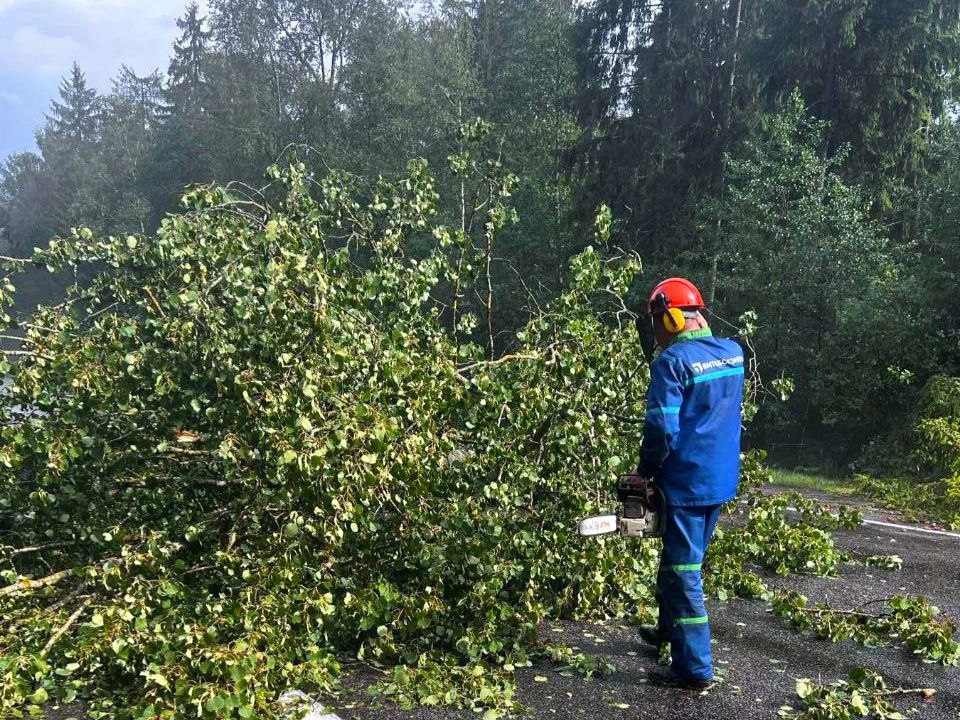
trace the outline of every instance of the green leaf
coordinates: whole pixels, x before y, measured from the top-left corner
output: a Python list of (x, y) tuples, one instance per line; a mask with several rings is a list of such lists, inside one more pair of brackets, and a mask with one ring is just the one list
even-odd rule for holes
[(278, 235), (279, 225), (276, 220), (271, 220), (266, 223), (265, 231), (267, 238), (272, 242), (276, 241)]
[(870, 711), (862, 695), (857, 691), (855, 690), (851, 692), (849, 703), (851, 707), (862, 716), (868, 715)]

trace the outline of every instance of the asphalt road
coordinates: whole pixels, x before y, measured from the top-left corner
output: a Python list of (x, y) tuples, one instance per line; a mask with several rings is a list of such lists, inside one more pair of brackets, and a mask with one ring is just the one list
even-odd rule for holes
[[(518, 672), (518, 701), (529, 707), (532, 718), (623, 720), (720, 719), (754, 720), (776, 718), (779, 707), (795, 702), (795, 679), (804, 677), (829, 683), (861, 665), (881, 672), (892, 687), (933, 687), (938, 693), (927, 703), (912, 698), (902, 704), (903, 712), (915, 707), (921, 720), (960, 719), (960, 669), (925, 664), (903, 650), (892, 648), (866, 648), (851, 642), (831, 643), (792, 631), (785, 621), (771, 614), (764, 603), (740, 600), (708, 602), (714, 635), (714, 660), (724, 679), (705, 694), (650, 686), (646, 674), (656, 667), (656, 659), (641, 646), (632, 627), (616, 623), (601, 624), (547, 623), (542, 632), (556, 642), (565, 642), (585, 652), (602, 656), (616, 667), (616, 673), (603, 680), (591, 680), (558, 674), (548, 663)], [(901, 570), (885, 570), (846, 563), (839, 578), (766, 575), (770, 587), (796, 589), (807, 595), (812, 602), (822, 600), (837, 608), (851, 608), (896, 594), (922, 594), (960, 624), (960, 538), (868, 525), (837, 534), (838, 545), (857, 559), (879, 554), (898, 554), (904, 560)], [(406, 713), (394, 707), (372, 707), (358, 694), (345, 700), (336, 711), (345, 720), (477, 718), (473, 712), (431, 708)], [(886, 513), (866, 513), (868, 518), (883, 522), (899, 522)]]
[[(960, 669), (926, 664), (897, 648), (866, 648), (851, 642), (835, 644), (792, 631), (785, 621), (771, 614), (764, 603), (740, 600), (708, 602), (714, 636), (714, 660), (723, 680), (705, 693), (658, 688), (647, 683), (647, 674), (656, 667), (656, 658), (641, 646), (632, 627), (617, 623), (593, 624), (550, 622), (541, 631), (553, 641), (566, 643), (585, 652), (602, 656), (617, 668), (612, 676), (598, 681), (563, 675), (547, 662), (518, 672), (517, 700), (529, 708), (529, 718), (616, 720), (713, 720), (772, 720), (781, 706), (795, 702), (795, 678), (812, 678), (826, 683), (845, 676), (854, 667), (869, 667), (882, 673), (891, 687), (932, 687), (938, 692), (928, 703), (912, 698), (901, 703), (903, 712), (915, 707), (919, 720), (960, 720)], [(857, 530), (837, 532), (838, 545), (857, 559), (879, 554), (898, 554), (904, 560), (901, 570), (886, 570), (845, 563), (839, 578), (766, 575), (770, 587), (800, 590), (813, 602), (822, 600), (837, 608), (851, 608), (896, 594), (923, 594), (960, 625), (960, 538), (866, 524)], [(479, 717), (471, 711), (424, 707), (408, 713), (395, 706), (371, 703), (363, 689), (372, 678), (354, 676), (346, 682), (348, 690), (333, 710), (344, 720), (447, 719)], [(48, 720), (84, 716), (74, 708), (48, 713)], [(900, 522), (894, 515), (868, 511), (865, 516), (879, 522)]]

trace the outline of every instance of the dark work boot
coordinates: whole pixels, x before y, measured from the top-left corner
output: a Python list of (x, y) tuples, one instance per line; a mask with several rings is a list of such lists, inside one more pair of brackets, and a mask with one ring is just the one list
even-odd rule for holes
[(658, 649), (664, 643), (669, 641), (658, 625), (641, 625), (638, 630), (639, 635), (642, 641), (651, 646)]
[(712, 680), (689, 678), (685, 678), (675, 675), (672, 671), (655, 669), (648, 674), (649, 682), (653, 685), (664, 687), (670, 687), (687, 690), (702, 691), (708, 689), (714, 684)]

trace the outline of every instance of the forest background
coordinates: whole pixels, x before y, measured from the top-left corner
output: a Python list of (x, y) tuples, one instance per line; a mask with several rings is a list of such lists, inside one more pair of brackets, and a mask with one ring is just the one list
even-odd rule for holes
[[(97, 93), (84, 77), (82, 56), (66, 74), (37, 137), (38, 151), (11, 155), (0, 168), (0, 248), (19, 257), (78, 226), (110, 234), (152, 233), (188, 184), (218, 182), (261, 187), (266, 166), (297, 156), (316, 168), (349, 172), (369, 182), (402, 176), (411, 158), (425, 158), (437, 179), (443, 220), (469, 232), (486, 219), (456, 163), (477, 160), (509, 190), (508, 216), (488, 247), (491, 295), (471, 294), (462, 301), (486, 320), (474, 331), (491, 356), (511, 351), (527, 307), (558, 295), (571, 257), (584, 250), (600, 204), (610, 206), (613, 243), (641, 257), (644, 268), (630, 295), (635, 311), (656, 279), (682, 273), (702, 286), (721, 333), (750, 325), (766, 392), (783, 401), (763, 403), (751, 439), (782, 463), (838, 468), (872, 462), (918, 421), (917, 401), (929, 402), (931, 379), (960, 374), (960, 242), (960, 121), (955, 112), (960, 64), (960, 0), (511, 0), (210, 0), (208, 11), (186, 7), (166, 71), (143, 75), (121, 66), (108, 94)], [(58, 278), (18, 282), (21, 308), (57, 295)]]

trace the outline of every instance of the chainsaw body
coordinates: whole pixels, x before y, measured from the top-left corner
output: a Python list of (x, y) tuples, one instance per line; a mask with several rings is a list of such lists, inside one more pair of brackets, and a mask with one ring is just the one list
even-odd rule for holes
[(663, 494), (657, 485), (640, 476), (630, 475), (621, 479), (617, 488), (617, 495), (621, 505), (618, 513), (584, 518), (579, 525), (579, 534), (583, 536), (594, 536), (616, 534), (625, 537), (649, 538), (662, 536), (665, 501)]

